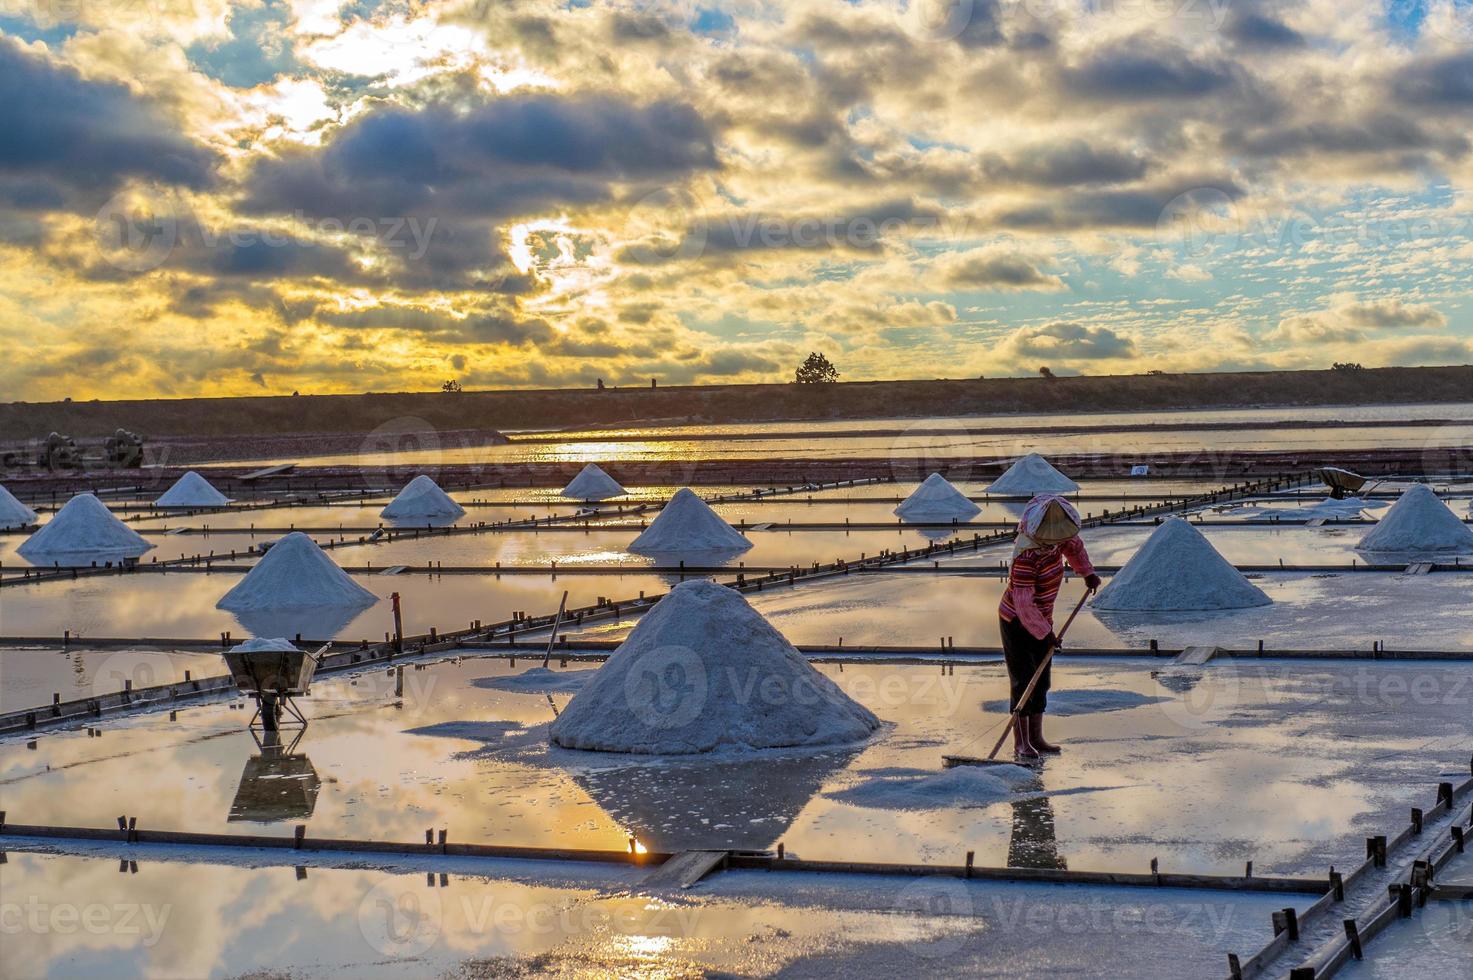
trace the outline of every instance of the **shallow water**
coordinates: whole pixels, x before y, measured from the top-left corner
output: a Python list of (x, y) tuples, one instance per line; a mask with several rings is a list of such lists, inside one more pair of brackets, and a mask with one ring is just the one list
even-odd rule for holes
[[(562, 976), (976, 976), (999, 968), (1018, 975), (1044, 964), (1068, 974), (1087, 968), (1103, 948), (1147, 975), (1205, 975), (1220, 966), (1229, 950), (1245, 955), (1266, 942), (1274, 896), (925, 879), (889, 879), (746, 872), (724, 872), (675, 897), (639, 894), (639, 872), (553, 863), (489, 862), (469, 874), (447, 859), (443, 879), (370, 867), (309, 867), (302, 878), (272, 854), (253, 858), (267, 866), (180, 863), (176, 848), (130, 847), (136, 861), (121, 875), (116, 857), (68, 857), (13, 852), (0, 877), (16, 928), (7, 930), (7, 971), (17, 976), (233, 976), (352, 977), (557, 975)], [(73, 915), (87, 914), (96, 928), (79, 929)]]
[[(453, 839), (536, 845), (622, 848), (631, 833), (652, 850), (668, 846), (769, 847), (782, 840), (790, 854), (842, 860), (869, 853), (886, 860), (954, 862), (968, 849), (985, 865), (1061, 859), (1074, 869), (1141, 870), (1156, 856), (1167, 870), (1236, 873), (1250, 858), (1263, 873), (1315, 874), (1356, 857), (1362, 832), (1381, 832), (1410, 805), (1431, 802), (1441, 772), (1467, 767), (1461, 730), (1473, 693), (1473, 666), (1412, 664), (1216, 663), (1190, 685), (1157, 681), (1148, 662), (1060, 663), (1055, 688), (1134, 692), (1155, 699), (1132, 708), (1050, 719), (1049, 734), (1068, 749), (1048, 763), (1027, 799), (916, 811), (858, 806), (842, 798), (846, 790), (892, 770), (939, 771), (943, 752), (984, 753), (1004, 715), (981, 706), (1004, 690), (1000, 665), (959, 666), (951, 676), (925, 666), (824, 665), (822, 671), (894, 727), (866, 745), (845, 749), (660, 761), (549, 749), (545, 727), (569, 696), (493, 690), (472, 681), (513, 672), (505, 662), (470, 658), (406, 671), (403, 698), (395, 698), (388, 671), (324, 678), (302, 704), (312, 721), (296, 749), (295, 778), (310, 780), (316, 792), (261, 796), (273, 785), (268, 755), (244, 729), (248, 715), (219, 702), (184, 707), (172, 723), (161, 713), (104, 719), (101, 739), (66, 730), (41, 736), (33, 750), (14, 739), (0, 744), (0, 788), (12, 821), (32, 823), (105, 823), (124, 812), (155, 828), (224, 831), (247, 800), (254, 824), (283, 833), (305, 821), (311, 834), (413, 841), (428, 827), (449, 827)], [(1172, 813), (1171, 833), (1161, 834), (1162, 813)]]

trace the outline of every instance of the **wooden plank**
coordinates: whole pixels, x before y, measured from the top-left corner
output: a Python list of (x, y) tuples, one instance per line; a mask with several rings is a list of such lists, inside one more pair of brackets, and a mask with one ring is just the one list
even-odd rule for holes
[(1219, 648), (1215, 646), (1207, 646), (1191, 646), (1184, 649), (1172, 662), (1171, 666), (1203, 666), (1217, 655)]
[(643, 890), (665, 891), (675, 889), (689, 889), (727, 860), (729, 852), (722, 850), (692, 850), (682, 852), (667, 860), (640, 882), (638, 887)]
[(237, 477), (240, 482), (249, 482), (261, 479), (289, 474), (296, 469), (296, 463), (286, 463), (262, 468)]
[(378, 573), (381, 576), (393, 576), (401, 574), (406, 570), (408, 566), (402, 565), (395, 565), (385, 569)]

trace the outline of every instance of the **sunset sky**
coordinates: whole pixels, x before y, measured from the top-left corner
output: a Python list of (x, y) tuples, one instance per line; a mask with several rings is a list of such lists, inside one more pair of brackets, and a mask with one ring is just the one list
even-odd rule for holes
[(1054, 371), (1092, 373), (1472, 362), (1473, 3), (1213, 0), (737, 0), (569, 0), (0, 0), (0, 400), (426, 389), (454, 377), (473, 387), (787, 380), (809, 350), (826, 351), (847, 379), (967, 377)]

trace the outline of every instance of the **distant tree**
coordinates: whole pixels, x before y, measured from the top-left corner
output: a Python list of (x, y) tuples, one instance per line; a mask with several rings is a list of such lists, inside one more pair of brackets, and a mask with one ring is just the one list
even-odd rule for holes
[(458, 380), (452, 379), (444, 382), (441, 389), (445, 393), (460, 393), (464, 390), (462, 385)]
[(830, 361), (822, 353), (812, 352), (795, 373), (795, 382), (799, 384), (822, 384), (833, 383), (838, 380), (839, 373)]
[(1039, 368), (1039, 375), (1046, 379), (1054, 379), (1056, 376), (1050, 367), (1043, 366)]
[(1332, 364), (1332, 371), (1359, 371), (1364, 370), (1361, 364), (1353, 362), (1336, 362)]
[(1147, 371), (1147, 374), (1151, 376), (1162, 376), (1165, 374), (1164, 370), (1158, 369), (1152, 369)]

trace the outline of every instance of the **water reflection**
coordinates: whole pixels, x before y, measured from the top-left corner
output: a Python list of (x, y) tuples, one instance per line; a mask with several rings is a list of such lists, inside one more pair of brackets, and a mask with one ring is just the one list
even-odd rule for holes
[(1067, 862), (1059, 853), (1052, 804), (1047, 796), (1012, 801), (1012, 826), (1008, 849), (1007, 866), (1011, 868), (1026, 868), (1067, 870)]
[(321, 781), (308, 756), (294, 752), (304, 733), (299, 730), (289, 744), (283, 744), (279, 733), (267, 732), (258, 737), (252, 730), (260, 752), (246, 760), (227, 818), (228, 822), (245, 822), (273, 823), (310, 818), (315, 808)]
[[(602, 769), (570, 770), (571, 779), (648, 850), (676, 852), (691, 849), (770, 849), (791, 827), (799, 814), (827, 782), (848, 766), (861, 749), (854, 747), (826, 752), (776, 755), (767, 752), (736, 760), (671, 760)], [(554, 751), (552, 760), (583, 762), (591, 753)]]

